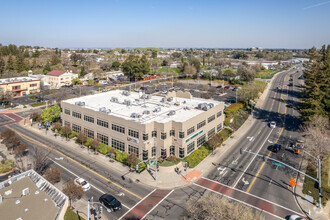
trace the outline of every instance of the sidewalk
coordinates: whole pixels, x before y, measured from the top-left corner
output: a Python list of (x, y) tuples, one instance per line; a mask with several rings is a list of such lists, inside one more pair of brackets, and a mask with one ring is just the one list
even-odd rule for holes
[[(67, 141), (64, 137), (55, 137), (53, 132), (49, 130), (46, 135), (44, 129), (39, 130), (36, 124), (31, 128), (29, 123), (21, 123), (21, 126), (27, 127), (33, 132), (41, 134), (51, 141), (60, 142), (62, 146), (69, 148), (77, 154), (83, 154), (94, 159), (99, 163), (106, 164), (109, 169), (117, 171), (119, 173), (125, 174), (125, 178), (130, 179), (135, 182), (139, 182), (152, 187), (166, 189), (171, 189), (185, 186), (195, 181), (200, 177), (206, 175), (213, 167), (212, 163), (219, 163), (219, 156), (229, 149), (249, 130), (256, 120), (250, 115), (244, 124), (229, 138), (224, 142), (220, 148), (218, 148), (198, 165), (194, 168), (183, 169), (183, 163), (179, 163), (177, 166), (165, 167), (160, 166), (157, 175), (157, 181), (155, 181), (155, 171), (151, 169), (149, 171), (145, 171), (141, 173), (129, 172), (129, 168), (116, 161), (112, 162), (109, 161), (109, 157), (101, 154), (96, 155), (92, 153), (88, 152), (88, 148), (83, 148), (72, 140)], [(268, 94), (271, 82), (266, 88), (263, 94), (256, 105), (258, 108), (262, 107), (265, 100)], [(173, 168), (178, 167), (181, 172), (178, 175)]]

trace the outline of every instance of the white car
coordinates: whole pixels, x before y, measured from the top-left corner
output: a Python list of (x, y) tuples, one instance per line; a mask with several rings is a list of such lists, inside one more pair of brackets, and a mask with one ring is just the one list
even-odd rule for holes
[(91, 188), (90, 184), (84, 179), (79, 177), (74, 180), (75, 184), (81, 186), (83, 189), (83, 191), (86, 191), (90, 189)]
[(276, 122), (272, 121), (271, 121), (269, 125), (271, 129), (272, 128), (275, 128), (276, 126)]
[(164, 90), (160, 93), (165, 94), (167, 94), (167, 92), (168, 91)]
[(289, 215), (289, 220), (303, 220), (305, 219), (297, 215), (291, 215), (290, 217)]

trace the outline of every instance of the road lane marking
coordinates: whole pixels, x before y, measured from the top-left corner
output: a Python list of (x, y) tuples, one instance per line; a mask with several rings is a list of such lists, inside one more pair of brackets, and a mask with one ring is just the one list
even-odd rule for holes
[(258, 153), (254, 155), (254, 156), (246, 168), (241, 175), (237, 180), (233, 187), (235, 188), (238, 183), (242, 177), (245, 173), (246, 171), (252, 163), (256, 157), (257, 155), (260, 151), (265, 143), (268, 139), (273, 130), (273, 128), (272, 128), (268, 135), (262, 144), (257, 152)]
[(123, 190), (136, 197), (140, 199), (142, 199), (143, 198), (139, 196), (127, 189), (114, 182), (98, 173), (87, 167), (83, 165), (77, 161), (66, 155), (57, 150), (50, 147), (42, 143), (19, 132), (7, 126), (6, 127), (8, 128), (15, 131), (21, 137), (29, 142), (31, 142), (39, 145), (45, 148), (53, 151), (65, 157), (75, 163), (87, 170), (98, 176), (103, 179), (114, 185)]
[(145, 218), (143, 217), (145, 217), (149, 214), (160, 204), (175, 190), (173, 188), (160, 202), (156, 205), (148, 212), (142, 217), (142, 220)]

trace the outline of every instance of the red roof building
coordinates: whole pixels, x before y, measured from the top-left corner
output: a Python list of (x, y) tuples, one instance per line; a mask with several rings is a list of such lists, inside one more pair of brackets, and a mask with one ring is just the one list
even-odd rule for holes
[(52, 70), (51, 72), (47, 73), (47, 75), (52, 76), (59, 76), (65, 73), (67, 71), (57, 70)]

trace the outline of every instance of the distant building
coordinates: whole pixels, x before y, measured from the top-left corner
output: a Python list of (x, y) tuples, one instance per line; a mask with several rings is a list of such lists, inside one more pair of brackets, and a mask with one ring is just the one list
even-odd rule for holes
[(0, 183), (0, 219), (26, 220), (49, 219), (61, 220), (63, 219), (68, 206), (68, 197), (45, 179), (33, 170), (29, 170), (25, 172), (12, 177), (7, 180)]
[(48, 82), (52, 88), (60, 88), (65, 85), (71, 85), (72, 83), (72, 79), (79, 77), (77, 76), (79, 75), (71, 72), (59, 70), (54, 70), (48, 73), (47, 74), (48, 78)]
[(178, 66), (178, 64), (176, 63), (174, 63), (170, 65), (170, 68), (177, 68)]
[(6, 91), (12, 92), (14, 97), (19, 97), (27, 95), (33, 93), (40, 92), (40, 79), (32, 77), (16, 77), (14, 78), (0, 79), (0, 90), (3, 92), (8, 92)]

